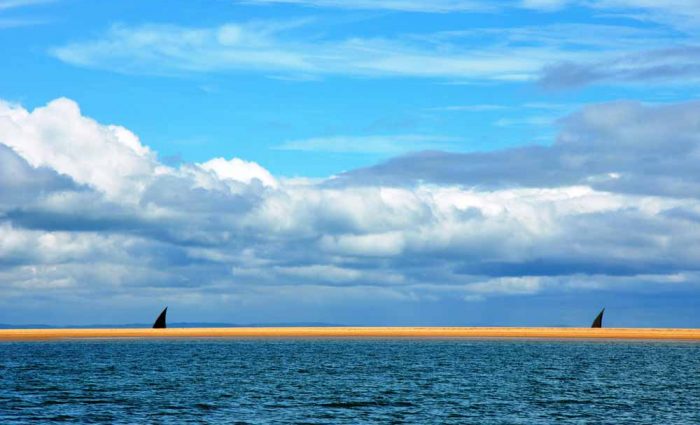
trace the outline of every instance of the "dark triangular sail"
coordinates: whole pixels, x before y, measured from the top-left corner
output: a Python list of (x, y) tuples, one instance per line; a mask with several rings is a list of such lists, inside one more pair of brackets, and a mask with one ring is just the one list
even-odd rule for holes
[(166, 318), (167, 306), (160, 314), (156, 320), (153, 325), (153, 328), (166, 328)]
[(604, 315), (605, 308), (603, 308), (598, 315), (594, 320), (591, 327), (594, 328), (602, 328), (603, 315)]

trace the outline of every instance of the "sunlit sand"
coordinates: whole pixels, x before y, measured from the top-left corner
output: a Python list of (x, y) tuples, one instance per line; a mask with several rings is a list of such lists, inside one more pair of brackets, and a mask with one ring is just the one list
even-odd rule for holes
[(118, 328), (106, 329), (0, 329), (0, 340), (10, 341), (25, 340), (35, 340), (117, 338), (475, 338), (570, 339), (623, 339), (668, 340), (691, 340), (700, 341), (700, 329), (627, 328), (604, 328), (600, 329), (582, 328), (538, 328), (516, 327), (296, 327), (242, 328), (201, 328), (129, 329)]

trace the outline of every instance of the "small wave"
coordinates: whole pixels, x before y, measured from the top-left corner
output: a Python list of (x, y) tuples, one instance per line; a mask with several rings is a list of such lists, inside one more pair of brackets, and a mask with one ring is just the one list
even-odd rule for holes
[(216, 409), (216, 406), (212, 404), (204, 403), (197, 403), (194, 405), (197, 409), (204, 410), (209, 410)]
[(331, 408), (341, 408), (348, 409), (366, 407), (411, 407), (415, 405), (411, 402), (401, 401), (349, 401), (347, 402), (338, 402), (324, 403), (319, 405), (320, 407)]

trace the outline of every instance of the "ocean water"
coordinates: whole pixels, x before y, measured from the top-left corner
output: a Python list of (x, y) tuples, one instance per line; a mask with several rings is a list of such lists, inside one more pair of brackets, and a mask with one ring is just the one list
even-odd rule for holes
[(283, 423), (323, 424), (327, 423), (500, 424), (700, 424), (700, 343), (443, 340), (102, 340), (96, 341), (34, 342), (0, 343), (0, 423), (227, 423), (250, 424)]

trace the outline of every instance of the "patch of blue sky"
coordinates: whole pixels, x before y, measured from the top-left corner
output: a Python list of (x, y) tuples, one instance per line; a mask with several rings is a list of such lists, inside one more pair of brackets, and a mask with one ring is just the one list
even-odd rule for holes
[[(255, 161), (279, 175), (319, 177), (366, 165), (415, 149), (485, 151), (535, 143), (550, 144), (556, 136), (556, 120), (583, 104), (632, 98), (647, 102), (674, 101), (690, 98), (687, 84), (668, 84), (652, 87), (631, 83), (609, 82), (563, 90), (543, 88), (536, 83), (540, 67), (554, 62), (645, 49), (689, 40), (690, 36), (681, 30), (652, 21), (636, 20), (625, 14), (570, 7), (552, 11), (526, 9), (455, 13), (416, 13), (391, 10), (341, 9), (294, 5), (223, 2), (185, 2), (141, 1), (99, 2), (66, 0), (1, 11), (1, 18), (33, 20), (37, 23), (0, 30), (0, 48), (4, 53), (4, 66), (0, 67), (0, 96), (33, 108), (62, 95), (78, 101), (86, 115), (129, 127), (163, 157), (199, 163), (215, 156), (242, 157)], [(181, 70), (176, 62), (188, 58), (145, 60), (139, 54), (110, 57), (109, 51), (96, 54), (96, 62), (86, 67), (56, 55), (54, 50), (104, 39), (115, 26), (128, 33), (159, 25), (178, 30), (200, 29), (218, 31), (227, 24), (258, 27), (271, 36), (262, 46), (273, 53), (290, 49), (299, 57), (316, 60), (308, 70), (280, 65), (270, 58), (261, 65), (221, 63), (222, 47), (203, 44), (195, 46), (214, 53), (197, 70)], [(333, 146), (311, 150), (278, 149), (287, 142), (325, 139), (351, 138), (361, 145), (347, 152)], [(383, 57), (364, 54), (376, 48), (397, 55), (384, 67), (366, 67), (366, 63)], [(360, 147), (381, 139), (394, 148)], [(484, 52), (488, 54), (472, 64), (459, 62)]]

